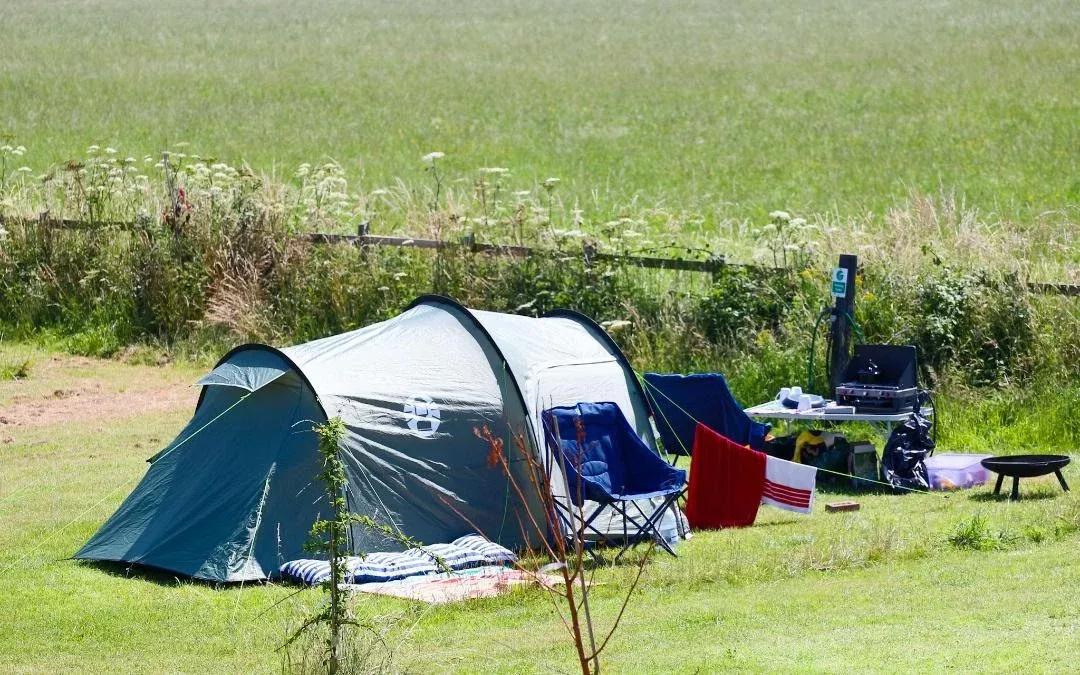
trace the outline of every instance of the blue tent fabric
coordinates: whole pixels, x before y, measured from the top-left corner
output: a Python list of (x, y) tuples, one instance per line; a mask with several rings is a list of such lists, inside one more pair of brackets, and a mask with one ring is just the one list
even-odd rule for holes
[(546, 437), (566, 475), (569, 497), (579, 504), (586, 499), (602, 503), (653, 498), (678, 492), (686, 482), (686, 472), (669, 465), (642, 441), (614, 402), (580, 403), (571, 407), (557, 407), (544, 411), (543, 418)]
[(674, 374), (646, 373), (644, 377), (646, 394), (652, 407), (660, 437), (667, 452), (677, 455), (691, 455), (697, 421), (738, 444), (747, 445), (756, 450), (763, 450), (765, 437), (772, 427), (752, 420), (732, 394), (723, 376), (716, 373), (703, 373), (686, 375)]

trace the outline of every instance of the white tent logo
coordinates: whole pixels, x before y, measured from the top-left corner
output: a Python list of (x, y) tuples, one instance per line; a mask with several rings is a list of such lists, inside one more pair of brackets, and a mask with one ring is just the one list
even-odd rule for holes
[(411, 431), (416, 435), (422, 438), (431, 438), (436, 434), (441, 422), (441, 413), (439, 408), (431, 398), (424, 396), (414, 396), (405, 400), (403, 410), (407, 417), (407, 423)]

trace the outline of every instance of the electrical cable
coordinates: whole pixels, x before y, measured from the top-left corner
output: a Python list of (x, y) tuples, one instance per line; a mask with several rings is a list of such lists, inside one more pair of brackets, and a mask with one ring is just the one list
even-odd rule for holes
[(823, 318), (833, 312), (832, 308), (826, 307), (819, 314), (814, 324), (808, 357), (807, 380), (806, 392), (813, 392), (813, 371), (816, 340), (819, 326)]
[[(834, 316), (834, 321), (840, 318), (844, 319), (852, 329), (859, 343), (865, 343), (865, 338), (861, 328), (849, 312), (826, 306), (819, 314), (814, 325), (808, 356), (807, 381), (806, 392), (814, 392), (813, 382), (814, 362), (816, 346), (816, 340), (821, 321), (827, 316)], [(832, 331), (830, 330), (825, 337), (826, 358), (825, 367), (827, 373), (832, 373)]]

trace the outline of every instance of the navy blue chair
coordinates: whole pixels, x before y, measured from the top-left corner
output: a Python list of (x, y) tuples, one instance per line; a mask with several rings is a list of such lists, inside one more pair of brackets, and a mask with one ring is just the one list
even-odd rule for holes
[[(670, 554), (675, 555), (674, 550), (657, 529), (663, 516), (679, 497), (687, 479), (686, 472), (668, 464), (640, 438), (614, 402), (590, 403), (584, 402), (574, 406), (550, 408), (542, 413), (546, 442), (554, 460), (566, 478), (568, 499), (580, 512), (585, 500), (612, 508), (623, 519), (622, 548), (616, 556), (616, 560), (634, 544), (646, 538), (652, 538)], [(568, 527), (583, 538), (589, 531), (606, 543), (615, 543), (611, 534), (596, 527), (596, 517), (605, 510), (598, 507), (575, 528), (573, 513), (563, 513)], [(646, 501), (652, 502), (653, 510), (647, 514), (638, 503)], [(556, 499), (556, 504), (562, 506), (562, 500)]]
[(692, 449), (696, 425), (699, 422), (736, 443), (761, 451), (771, 426), (751, 419), (732, 394), (723, 376), (715, 373), (689, 374), (691, 375), (646, 373), (644, 377), (645, 389), (665, 451), (675, 456), (675, 463), (680, 455), (690, 456)]

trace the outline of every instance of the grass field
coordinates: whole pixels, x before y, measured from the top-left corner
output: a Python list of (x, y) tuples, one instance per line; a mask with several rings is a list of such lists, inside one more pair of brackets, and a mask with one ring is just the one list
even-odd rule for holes
[[(1032, 481), (1023, 486), (1024, 500), (1014, 504), (990, 496), (988, 487), (948, 495), (858, 496), (864, 508), (856, 514), (825, 514), (820, 505), (813, 516), (804, 518), (763, 507), (758, 524), (750, 529), (700, 533), (679, 548), (680, 558), (656, 556), (621, 628), (604, 661), (615, 672), (786, 671), (992, 671), (1059, 672), (1073, 668), (1080, 655), (1075, 633), (1080, 624), (1080, 565), (1074, 553), (1080, 540), (1080, 499), (1049, 482)], [(269, 584), (219, 589), (166, 577), (131, 577), (67, 560), (123, 499), (146, 470), (145, 459), (170, 439), (189, 417), (197, 391), (187, 386), (203, 369), (189, 364), (150, 366), (72, 357), (5, 342), (0, 345), (0, 364), (30, 362), (29, 379), (0, 381), (0, 578), (7, 589), (0, 599), (0, 663), (17, 672), (72, 670), (127, 672), (273, 671), (279, 668), (278, 645), (319, 593), (309, 591), (286, 601), (293, 589)], [(393, 651), (392, 669), (413, 672), (452, 671), (551, 672), (572, 670), (574, 656), (545, 594), (536, 590), (436, 609), (366, 596), (356, 602), (359, 615), (394, 622), (386, 643)], [(592, 598), (598, 615), (606, 622), (616, 610), (632, 570), (626, 566), (598, 572)], [(1068, 481), (1080, 481), (1075, 465), (1065, 470)], [(966, 531), (966, 545), (949, 542)]]
[[(39, 175), (89, 153), (102, 190), (130, 188), (134, 197), (105, 218), (162, 213), (168, 206), (163, 174), (152, 166), (164, 149), (252, 167), (261, 214), (305, 213), (301, 226), (352, 232), (365, 219), (379, 232), (512, 242), (526, 222), (538, 237), (594, 236), (617, 248), (701, 249), (771, 264), (777, 251), (813, 243), (811, 265), (821, 269), (843, 251), (884, 273), (951, 265), (1046, 281), (1080, 282), (1080, 3), (1068, 0), (802, 0), (595, 3), (582, 0), (462, 0), (454, 3), (251, 0), (0, 0), (0, 214), (86, 218), (92, 198), (75, 167), (37, 189)], [(1029, 481), (1019, 504), (992, 497), (988, 487), (947, 495), (857, 495), (862, 511), (804, 517), (764, 508), (755, 528), (699, 533), (671, 557), (654, 558), (604, 662), (613, 672), (1067, 671), (1080, 661), (1080, 498), (1049, 481)], [(321, 595), (272, 584), (220, 589), (163, 576), (136, 575), (68, 561), (145, 474), (145, 459), (167, 443), (189, 418), (206, 363), (157, 363), (176, 330), (140, 346), (121, 345), (111, 283), (103, 264), (73, 245), (36, 258), (10, 257), (11, 298), (35, 297), (60, 316), (48, 327), (27, 319), (22, 344), (0, 341), (0, 662), (5, 671), (246, 672), (279, 670), (281, 641)], [(385, 626), (389, 670), (540, 672), (573, 670), (574, 654), (546, 595), (536, 589), (437, 609), (371, 596), (356, 599), (356, 612)], [(1018, 334), (1052, 378), (1001, 377), (997, 387), (972, 390), (949, 379), (941, 389), (941, 448), (948, 451), (1069, 453), (1078, 461), (1080, 392), (1069, 335), (1075, 302), (1040, 301), (1039, 310), (1063, 320), (1028, 324), (1025, 303), (1016, 307)], [(430, 273), (372, 269), (370, 280), (327, 258), (341, 275), (341, 303), (305, 304), (315, 325), (392, 277), (395, 292), (425, 291)], [(249, 220), (247, 200), (219, 203), (219, 170), (203, 167), (205, 177), (184, 184), (201, 228)], [(634, 570), (625, 566), (598, 570), (592, 599), (602, 623), (614, 616)], [(321, 180), (296, 174), (302, 162), (344, 166), (349, 194), (322, 203)], [(774, 208), (809, 219), (797, 242), (763, 229)], [(760, 384), (770, 352), (766, 345), (735, 374)], [(901, 320), (899, 295), (872, 303), (872, 321)], [(441, 203), (421, 156), (440, 150)], [(968, 351), (1011, 340), (989, 329), (967, 347)], [(650, 298), (687, 288), (658, 274)], [(109, 362), (55, 353), (56, 345), (78, 353), (119, 354)], [(237, 315), (274, 308), (257, 294)], [(663, 342), (634, 358), (668, 361)], [(216, 351), (198, 341), (170, 355)], [(195, 269), (164, 257), (162, 273)], [(179, 327), (206, 319), (174, 312)], [(75, 317), (81, 300), (99, 313)], [(1076, 462), (1065, 477), (1080, 485)]]
[(444, 150), (447, 174), (470, 183), (480, 166), (508, 167), (518, 190), (556, 175), (563, 195), (613, 211), (631, 202), (695, 208), (710, 217), (761, 218), (772, 208), (856, 217), (881, 210), (912, 193), (956, 192), (960, 201), (1023, 223), (1046, 216), (1074, 223), (1080, 195), (1080, 93), (1080, 4), (1066, 0), (921, 0), (905, 2), (838, 0), (605, 4), (571, 0), (360, 3), (332, 0), (314, 5), (276, 0), (162, 0), (151, 5), (127, 0), (0, 2), (0, 128), (30, 149), (23, 160), (37, 170), (84, 154), (91, 142), (139, 157), (186, 141), (192, 151), (289, 177), (298, 163), (331, 157), (343, 163), (362, 189), (425, 181), (420, 155)]

